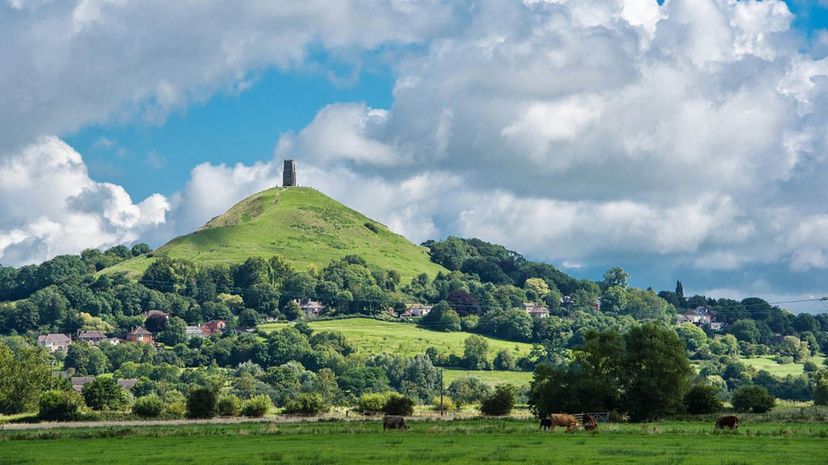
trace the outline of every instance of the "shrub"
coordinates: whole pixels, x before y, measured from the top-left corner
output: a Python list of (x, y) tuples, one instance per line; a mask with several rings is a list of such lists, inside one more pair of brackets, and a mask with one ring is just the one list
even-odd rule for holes
[(820, 377), (817, 382), (814, 388), (814, 392), (813, 396), (815, 405), (828, 405), (828, 380), (824, 377)]
[(385, 404), (387, 401), (391, 393), (366, 393), (359, 397), (357, 404), (358, 409), (362, 412), (367, 412), (376, 413), (383, 412)]
[(755, 413), (763, 413), (769, 411), (775, 404), (775, 399), (764, 387), (755, 385), (747, 385), (739, 388), (733, 393), (731, 402), (736, 410), (742, 412), (746, 412), (751, 411)]
[(450, 384), (448, 388), (448, 394), (458, 406), (465, 404), (477, 403), (488, 397), (492, 394), (492, 389), (477, 377), (466, 377), (457, 379)]
[(118, 410), (124, 408), (128, 402), (126, 393), (117, 383), (112, 377), (99, 377), (84, 386), (82, 394), (87, 406), (97, 411), (106, 410)]
[(217, 412), (217, 404), (218, 396), (216, 390), (202, 387), (191, 389), (187, 398), (187, 416), (190, 418), (212, 418), (216, 416)]
[(220, 396), (218, 403), (218, 414), (221, 416), (237, 416), (241, 413), (242, 405), (242, 400), (237, 396), (232, 394)]
[(290, 414), (314, 415), (328, 411), (329, 407), (325, 402), (321, 395), (314, 393), (303, 393), (291, 400), (285, 405), (284, 412)]
[(484, 399), (481, 403), (481, 414), (497, 416), (508, 415), (514, 407), (515, 401), (515, 388), (507, 384), (500, 384), (495, 387), (494, 393), (490, 396)]
[[(453, 401), (448, 396), (444, 396), (442, 402), (443, 411), (445, 412), (450, 411), (458, 409), (457, 408)], [(441, 402), (440, 401), (440, 396), (436, 396), (433, 400), (433, 406), (435, 411), (440, 411)]]
[(414, 402), (413, 400), (404, 396), (394, 393), (392, 393), (388, 398), (383, 407), (383, 410), (386, 415), (394, 415), (409, 416), (413, 414)]
[(164, 412), (167, 417), (178, 419), (179, 418), (184, 418), (187, 413), (187, 406), (185, 401), (175, 401), (167, 405)]
[(72, 390), (67, 391), (55, 390), (51, 390), (43, 393), (39, 400), (39, 407), (38, 418), (43, 420), (62, 421), (70, 421), (78, 419), (84, 404), (83, 398), (76, 392)]
[(166, 405), (161, 398), (154, 394), (151, 394), (146, 396), (138, 398), (132, 406), (132, 413), (143, 418), (155, 418), (160, 416), (164, 411)]
[(514, 358), (510, 352), (505, 349), (501, 349), (496, 355), (494, 362), (494, 368), (501, 370), (516, 370), (516, 362)]
[(241, 412), (242, 416), (253, 417), (262, 417), (268, 412), (272, 404), (270, 398), (264, 394), (255, 396), (244, 402)]
[(705, 414), (717, 412), (723, 407), (718, 396), (719, 391), (716, 387), (706, 385), (698, 384), (691, 387), (686, 394), (684, 398), (684, 404), (689, 414)]

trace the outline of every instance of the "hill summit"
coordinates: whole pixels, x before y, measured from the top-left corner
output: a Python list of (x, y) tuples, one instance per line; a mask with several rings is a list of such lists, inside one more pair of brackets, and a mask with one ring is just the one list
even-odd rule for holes
[(348, 255), (360, 255), (371, 265), (399, 271), (405, 280), (421, 273), (434, 274), (445, 269), (430, 260), (426, 249), (412, 243), (402, 236), (391, 231), (385, 226), (347, 207), (314, 189), (303, 187), (270, 188), (244, 199), (194, 232), (171, 240), (149, 256), (137, 257), (110, 268), (110, 272), (126, 271), (134, 275), (142, 273), (156, 257), (186, 258), (202, 265), (239, 263), (252, 256), (268, 257), (279, 254), (300, 270), (307, 269), (312, 263), (322, 268), (332, 260)]

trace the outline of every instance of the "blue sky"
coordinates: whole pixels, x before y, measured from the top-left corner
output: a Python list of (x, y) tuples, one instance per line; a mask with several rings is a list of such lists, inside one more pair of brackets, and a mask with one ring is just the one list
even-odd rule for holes
[(312, 0), (295, 9), (210, 2), (188, 10), (161, 1), (122, 5), (108, 2), (10, 2), (0, 7), (0, 39), (22, 45), (0, 59), (0, 67), (14, 71), (0, 77), (0, 108), (5, 108), (0, 138), (0, 177), (9, 177), (0, 194), (0, 263), (23, 264), (89, 247), (144, 240), (156, 245), (194, 228), (248, 194), (277, 183), (282, 156), (298, 159), (301, 180), (385, 223), (416, 242), (449, 235), (472, 236), (504, 244), (532, 258), (548, 260), (575, 275), (598, 279), (605, 268), (619, 264), (632, 273), (634, 285), (666, 289), (682, 278), (688, 290), (722, 296), (760, 295), (777, 300), (828, 293), (828, 214), (823, 207), (828, 91), (823, 84), (828, 72), (828, 2), (818, 0), (728, 2), (723, 0), (652, 2), (645, 0), (562, 0), (558, 2), (423, 2), (411, 7), (351, 0), (334, 6)]

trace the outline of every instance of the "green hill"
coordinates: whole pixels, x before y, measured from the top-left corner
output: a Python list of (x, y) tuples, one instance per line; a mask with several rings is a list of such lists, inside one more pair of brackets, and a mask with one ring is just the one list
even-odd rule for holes
[(416, 245), (377, 222), (339, 203), (320, 192), (311, 188), (292, 187), (269, 189), (246, 198), (193, 233), (175, 238), (155, 251), (151, 256), (137, 257), (107, 269), (106, 272), (126, 272), (134, 277), (141, 274), (157, 256), (190, 259), (198, 264), (239, 263), (251, 256), (268, 257), (279, 254), (291, 262), (297, 269), (304, 270), (312, 264), (322, 267), (334, 259), (353, 254), (362, 256), (369, 264), (399, 271), (405, 281), (422, 272), (432, 276), (445, 269), (430, 261), (426, 249)]

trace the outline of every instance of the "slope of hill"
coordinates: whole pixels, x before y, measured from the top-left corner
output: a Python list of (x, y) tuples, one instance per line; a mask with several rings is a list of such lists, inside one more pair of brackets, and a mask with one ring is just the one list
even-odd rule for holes
[(423, 272), (432, 276), (445, 268), (430, 261), (427, 250), (412, 243), (381, 224), (339, 203), (320, 192), (310, 188), (292, 187), (269, 189), (246, 198), (193, 233), (175, 238), (155, 251), (151, 257), (137, 257), (107, 269), (107, 273), (125, 271), (134, 276), (142, 273), (153, 260), (160, 256), (191, 259), (198, 264), (239, 263), (251, 256), (268, 257), (280, 254), (302, 271), (312, 264), (322, 267), (334, 259), (353, 254), (362, 256), (369, 264), (399, 271), (405, 280)]

